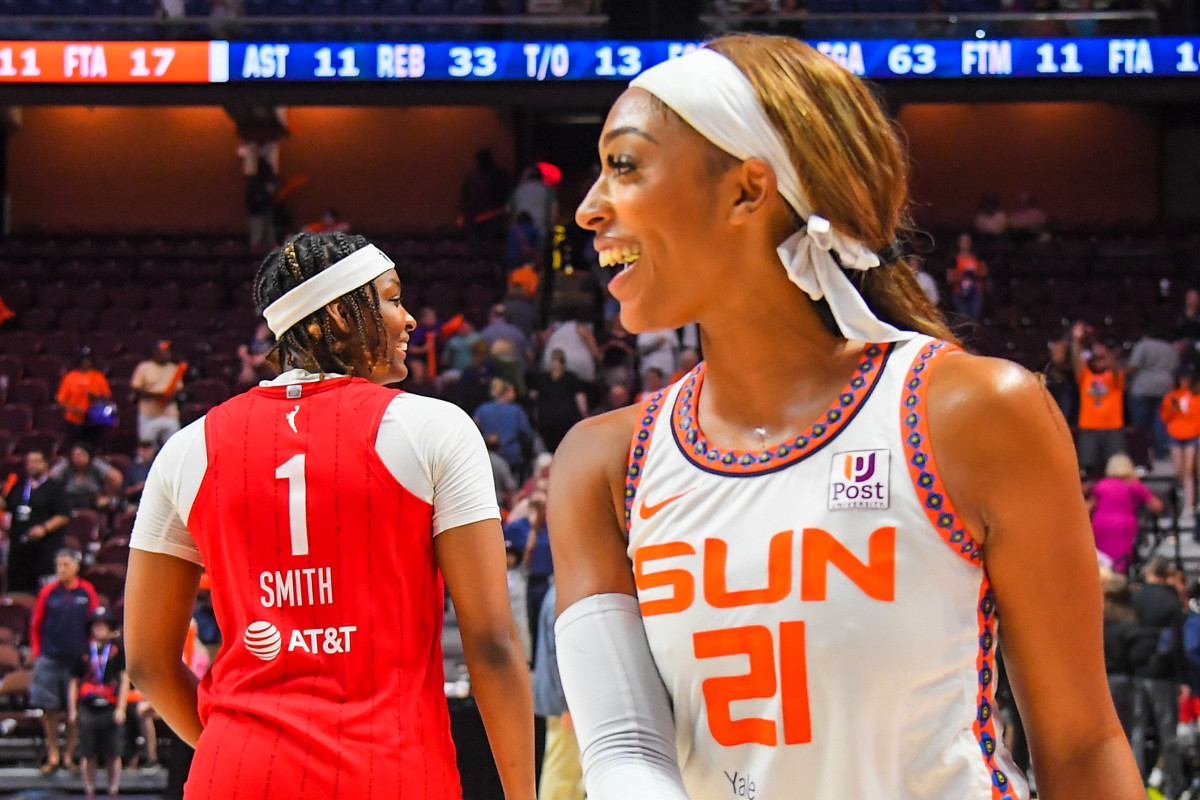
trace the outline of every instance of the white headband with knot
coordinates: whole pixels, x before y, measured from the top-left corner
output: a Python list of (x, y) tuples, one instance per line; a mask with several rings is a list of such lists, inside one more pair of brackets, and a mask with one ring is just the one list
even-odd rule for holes
[(878, 319), (841, 268), (865, 271), (881, 265), (878, 255), (861, 242), (833, 230), (828, 220), (814, 213), (804, 192), (782, 136), (768, 118), (750, 81), (732, 61), (713, 50), (702, 48), (654, 66), (631, 81), (630, 88), (642, 88), (657, 97), (707, 140), (739, 160), (756, 158), (767, 164), (775, 174), (779, 192), (806, 225), (776, 249), (790, 279), (814, 301), (825, 299), (840, 330), (847, 339), (874, 342), (904, 341), (914, 336)]
[[(298, 322), (335, 300), (363, 286), (394, 267), (394, 262), (374, 245), (367, 245), (331, 265), (286, 293), (267, 307), (263, 313), (266, 323), (277, 339)], [(285, 248), (284, 258), (294, 259), (294, 250), (290, 242)]]

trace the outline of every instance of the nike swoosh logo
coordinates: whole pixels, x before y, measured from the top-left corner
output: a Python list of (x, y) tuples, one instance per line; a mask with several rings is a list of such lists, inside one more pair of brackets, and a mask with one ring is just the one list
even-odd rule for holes
[(668, 505), (685, 496), (694, 490), (690, 489), (685, 492), (652, 505), (644, 500), (639, 510), (639, 515), (642, 520), (649, 520)]

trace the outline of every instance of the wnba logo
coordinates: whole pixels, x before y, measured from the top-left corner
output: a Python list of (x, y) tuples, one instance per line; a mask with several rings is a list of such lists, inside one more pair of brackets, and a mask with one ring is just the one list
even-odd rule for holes
[(842, 453), (835, 454), (831, 468), (829, 502), (829, 510), (852, 509), (886, 509), (889, 505), (889, 463), (890, 451), (885, 449)]

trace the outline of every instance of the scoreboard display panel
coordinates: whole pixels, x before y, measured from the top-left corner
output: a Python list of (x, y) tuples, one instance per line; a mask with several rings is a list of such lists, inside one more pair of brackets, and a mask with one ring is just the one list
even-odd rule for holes
[[(577, 81), (627, 81), (651, 66), (699, 47), (699, 42), (604, 40), (599, 41), (401, 42), (230, 42), (0, 41), (0, 83), (168, 83), (177, 84), (302, 82), (491, 81), (530, 82)], [(814, 40), (809, 43), (859, 76), (874, 79), (962, 79), (1135, 77), (1188, 77), (1200, 74), (1200, 38), (1168, 37), (1107, 38), (1027, 38), (947, 40), (887, 39), (865, 40)]]

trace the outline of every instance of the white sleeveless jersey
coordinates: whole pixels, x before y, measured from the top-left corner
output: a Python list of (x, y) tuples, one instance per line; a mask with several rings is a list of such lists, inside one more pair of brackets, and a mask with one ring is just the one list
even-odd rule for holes
[(994, 700), (997, 636), (994, 603), (979, 551), (950, 505), (930, 450), (924, 399), (931, 369), (953, 346), (919, 336), (905, 344), (868, 346), (852, 379), (822, 419), (793, 441), (761, 452), (720, 450), (706, 440), (695, 419), (705, 365), (646, 402), (631, 448), (626, 495), (630, 558), (634, 562), (638, 597), (652, 653), (673, 701), (682, 776), (694, 800), (1025, 800), (1029, 787), (1004, 748)]

